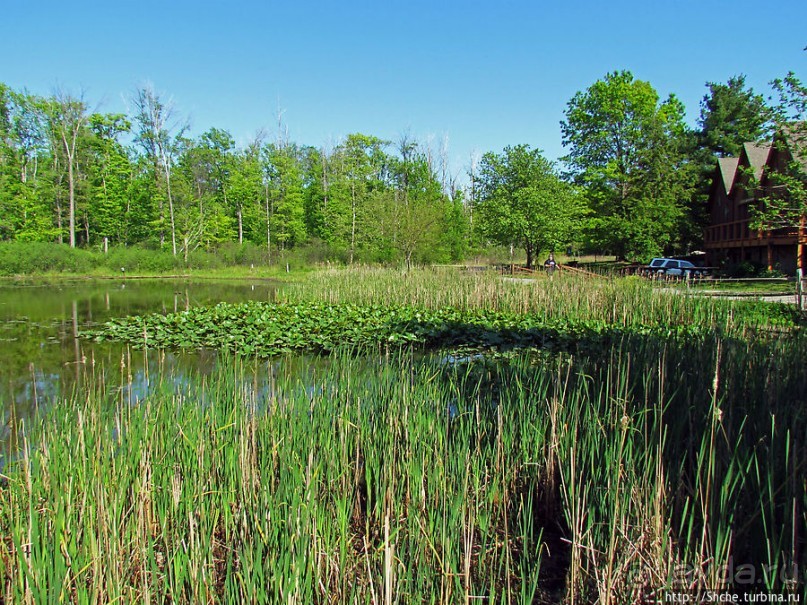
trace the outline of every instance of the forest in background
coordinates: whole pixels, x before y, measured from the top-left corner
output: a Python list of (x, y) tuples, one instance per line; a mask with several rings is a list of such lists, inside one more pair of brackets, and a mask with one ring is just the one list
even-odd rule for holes
[(163, 94), (146, 85), (132, 93), (130, 115), (97, 112), (83, 95), (59, 90), (46, 98), (0, 84), (0, 242), (51, 242), (98, 251), (123, 247), (159, 250), (183, 262), (199, 251), (246, 256), (232, 250), (259, 249), (269, 263), (288, 250), (312, 249), (320, 261), (416, 264), (454, 262), (482, 253), (492, 244), (523, 250), (530, 266), (539, 253), (554, 249), (613, 254), (620, 258), (640, 261), (659, 254), (686, 254), (700, 247), (707, 199), (717, 157), (738, 154), (744, 142), (769, 138), (776, 124), (804, 116), (805, 88), (793, 73), (772, 83), (780, 98), (777, 104), (748, 87), (742, 75), (724, 83), (707, 83), (696, 129), (685, 124), (683, 104), (673, 95), (662, 100), (652, 85), (624, 71), (610, 73), (568, 101), (561, 129), (567, 155), (556, 164), (525, 143), (486, 153), (459, 175), (451, 169), (445, 144), (438, 149), (405, 135), (388, 142), (370, 134), (352, 133), (329, 149), (292, 142), (279, 123), (277, 136), (258, 135), (240, 147), (228, 131), (215, 127), (191, 137), (186, 120)]

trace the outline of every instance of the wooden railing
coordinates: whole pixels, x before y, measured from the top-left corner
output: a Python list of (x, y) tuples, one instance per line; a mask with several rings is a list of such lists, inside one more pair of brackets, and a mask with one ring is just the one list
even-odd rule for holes
[[(548, 268), (542, 265), (529, 269), (522, 265), (512, 264), (499, 265), (500, 272), (504, 275), (534, 275), (537, 273), (549, 272)], [(609, 276), (568, 265), (557, 263), (555, 267), (555, 271), (560, 271), (572, 273), (589, 277), (606, 278)]]

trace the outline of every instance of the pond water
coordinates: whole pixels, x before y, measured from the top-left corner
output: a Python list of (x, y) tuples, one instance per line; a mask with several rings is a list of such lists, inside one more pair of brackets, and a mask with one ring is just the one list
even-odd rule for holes
[[(217, 354), (212, 351), (175, 352), (134, 350), (116, 343), (93, 343), (79, 336), (83, 329), (111, 318), (157, 312), (168, 313), (220, 302), (273, 301), (278, 285), (267, 281), (225, 281), (137, 280), (122, 281), (104, 280), (88, 280), (17, 283), (0, 283), (0, 452), (7, 451), (10, 442), (16, 441), (13, 427), (41, 412), (82, 386), (91, 377), (96, 385), (98, 377), (113, 380), (133, 404), (147, 395), (157, 376), (168, 376), (180, 386), (189, 372), (208, 374), (215, 368)], [(260, 390), (267, 388), (264, 384), (255, 386)], [(273, 362), (267, 362), (270, 375)]]

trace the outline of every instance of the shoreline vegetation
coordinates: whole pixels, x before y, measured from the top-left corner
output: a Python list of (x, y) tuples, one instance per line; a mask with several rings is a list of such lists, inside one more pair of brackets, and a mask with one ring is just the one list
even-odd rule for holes
[[(0, 242), (0, 284), (44, 280), (138, 280), (155, 279), (232, 280), (247, 279), (293, 281), (330, 270), (363, 271), (380, 265), (358, 263), (351, 265), (327, 260), (317, 245), (304, 245), (292, 250), (273, 252), (270, 256), (265, 249), (252, 244), (224, 246), (214, 253), (198, 249), (186, 259), (172, 255), (169, 251), (136, 246), (110, 248), (106, 253), (99, 249), (71, 248), (63, 244), (36, 242)], [(659, 280), (655, 282), (657, 287), (684, 289), (705, 296), (740, 296), (789, 295), (795, 293), (795, 282), (781, 278), (721, 279), (687, 282)], [(508, 249), (492, 247), (484, 253), (461, 263), (426, 265), (436, 271), (514, 265), (523, 266), (525, 261), (522, 255), (511, 257)], [(557, 258), (563, 264), (573, 261), (570, 266), (583, 268), (608, 277), (618, 277), (625, 265), (616, 261), (614, 256), (591, 255), (568, 257), (558, 253)], [(542, 279), (546, 274), (539, 270), (529, 278)], [(414, 268), (397, 265), (404, 273)]]
[(60, 244), (29, 242), (0, 242), (0, 280), (12, 280), (62, 277), (71, 279), (84, 278), (113, 279), (213, 277), (217, 278), (240, 277), (279, 277), (293, 269), (295, 273), (310, 271), (318, 259), (310, 258), (306, 251), (298, 250), (293, 253), (268, 255), (265, 250), (253, 245), (230, 246), (213, 253), (198, 250), (186, 258), (174, 256), (171, 252), (138, 247), (114, 247), (106, 253), (99, 250), (72, 248)]
[[(223, 305), (181, 313), (115, 320), (95, 333), (148, 345), (213, 346), (223, 351), (215, 374), (177, 384), (171, 375), (154, 368), (155, 393), (136, 405), (125, 397), (131, 377), (124, 357), (113, 383), (102, 381), (103, 369), (86, 364), (88, 389), (68, 394), (36, 424), (20, 431), (19, 455), (4, 468), (0, 491), (0, 597), (8, 602), (107, 602), (470, 603), (634, 603), (662, 597), (664, 590), (700, 592), (724, 589), (804, 594), (807, 553), (807, 467), (804, 451), (807, 428), (807, 345), (802, 314), (785, 305), (662, 294), (642, 279), (591, 280), (574, 276), (511, 283), (491, 274), (437, 270), (358, 269), (313, 271), (278, 290), (276, 304)], [(312, 348), (329, 359), (310, 384), (284, 371), (283, 356)], [(277, 354), (270, 389), (258, 394), (253, 386), (259, 355)], [(261, 348), (277, 336), (284, 346)]]

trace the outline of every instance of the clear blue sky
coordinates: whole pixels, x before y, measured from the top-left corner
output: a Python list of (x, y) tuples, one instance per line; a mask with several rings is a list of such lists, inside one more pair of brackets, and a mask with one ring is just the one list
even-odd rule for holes
[(397, 141), (402, 132), (422, 141), (432, 139), (435, 150), (446, 136), (454, 171), (466, 170), (472, 152), (499, 151), (508, 144), (526, 143), (543, 150), (551, 160), (563, 155), (559, 125), (568, 99), (612, 70), (629, 69), (637, 78), (649, 81), (663, 97), (673, 92), (686, 104), (688, 121), (694, 126), (707, 81), (722, 82), (741, 72), (757, 91), (768, 93), (768, 81), (792, 71), (807, 81), (807, 0), (754, 1), (678, 0), (545, 1), (508, 0), (474, 1), (445, 0), (297, 2), (173, 0), (107, 1), (1, 0), (0, 11), (0, 80), (13, 88), (47, 96), (59, 87), (76, 94), (83, 91), (93, 107), (108, 112), (126, 111), (125, 98), (146, 81), (174, 104), (177, 111), (189, 118), (194, 136), (212, 127), (227, 129), (243, 145), (262, 127), (274, 137), (279, 106), (291, 140), (305, 145), (331, 145), (347, 134), (357, 131)]

